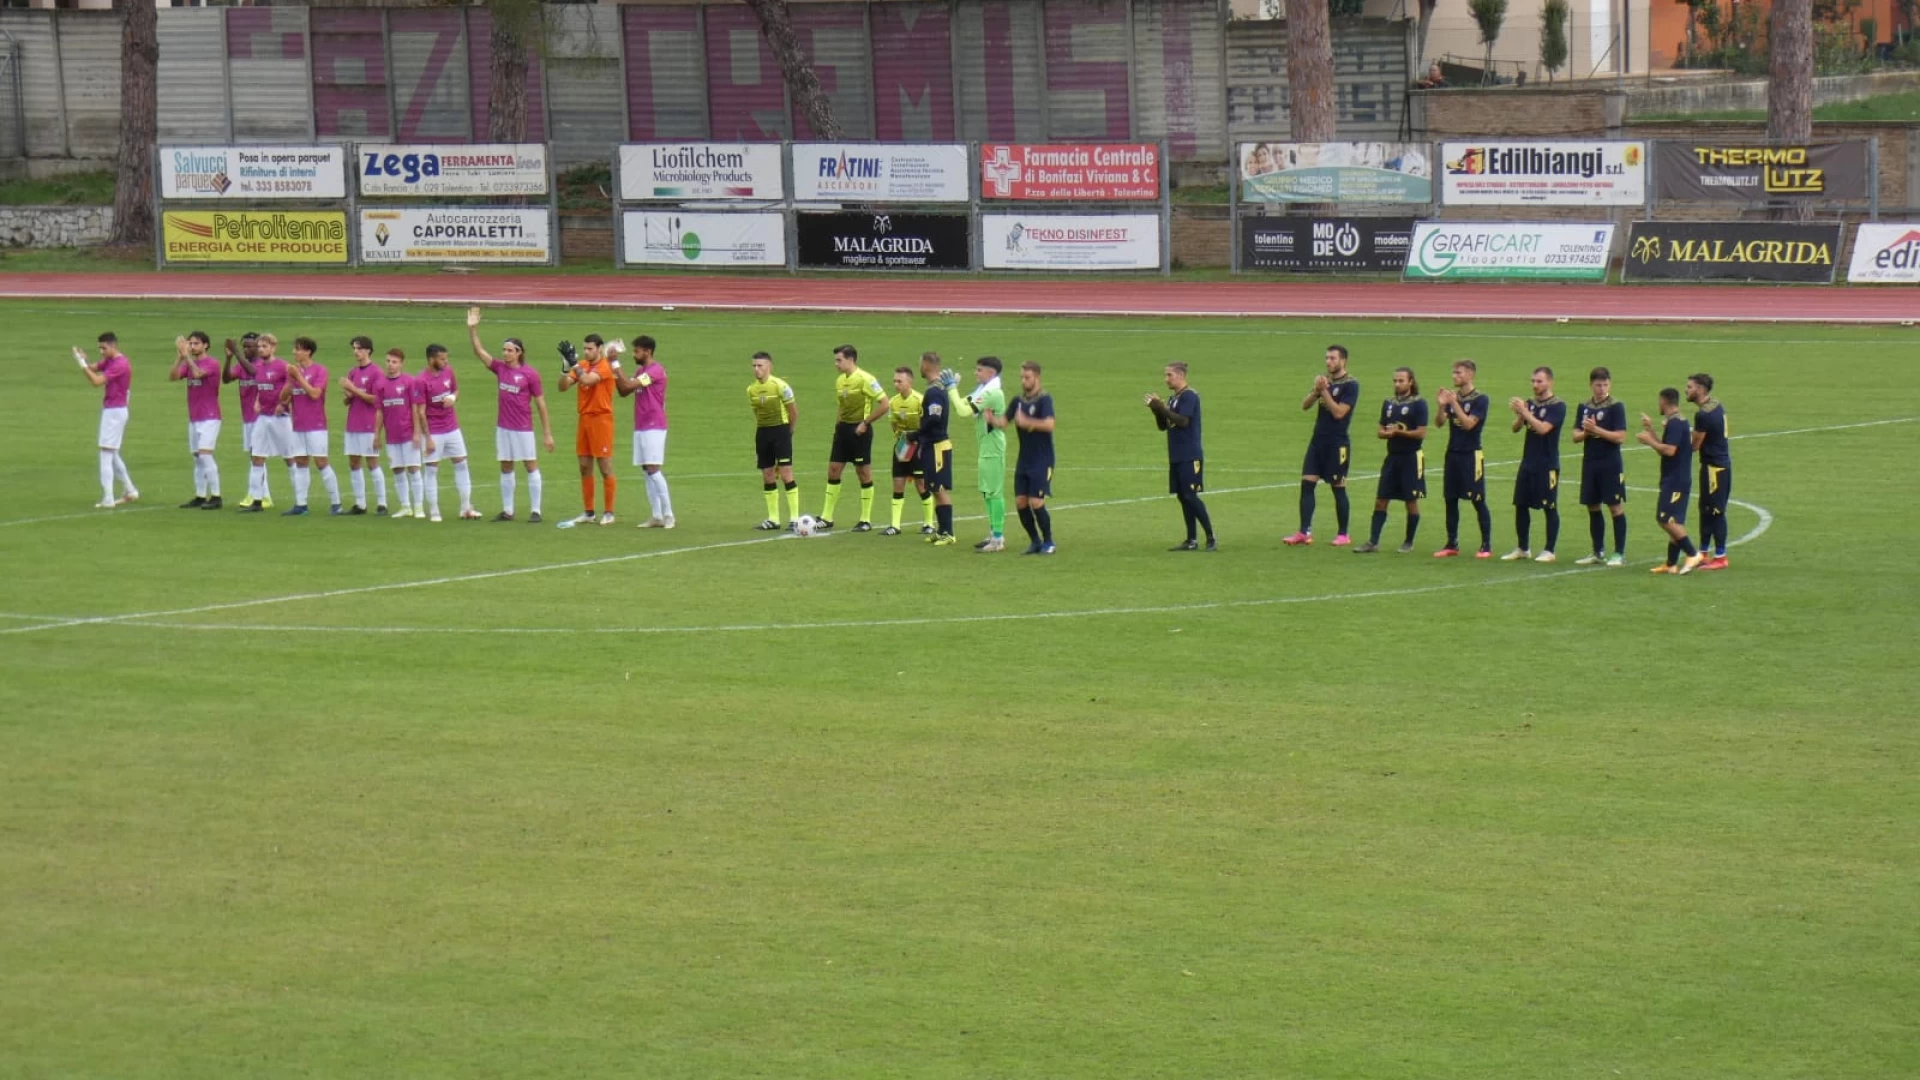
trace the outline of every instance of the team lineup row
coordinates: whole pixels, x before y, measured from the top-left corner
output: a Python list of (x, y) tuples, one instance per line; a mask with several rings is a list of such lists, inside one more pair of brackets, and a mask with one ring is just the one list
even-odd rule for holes
[[(221, 422), (220, 386), (237, 383), (250, 471), (244, 513), (272, 507), (267, 461), (284, 459), (295, 494), (286, 516), (306, 515), (313, 473), (319, 472), (332, 514), (359, 514), (388, 512), (383, 448), (397, 486), (396, 516), (440, 520), (438, 468), (451, 463), (463, 518), (476, 519), (466, 445), (455, 410), (460, 386), (444, 345), (428, 345), (424, 371), (410, 375), (401, 348), (374, 364), (371, 339), (353, 338), (354, 365), (332, 385), (311, 338), (296, 338), (291, 363), (278, 357), (279, 339), (261, 332), (227, 340), (224, 362), (211, 355), (212, 339), (198, 331), (178, 339), (170, 379), (186, 383), (195, 495), (183, 508), (223, 507), (214, 450)], [(834, 349), (836, 416), (822, 511), (817, 519), (801, 513), (792, 449), (799, 416), (796, 395), (765, 352), (755, 353), (748, 397), (767, 513), (758, 529), (832, 530), (846, 465), (855, 468), (861, 505), (854, 531), (873, 530), (872, 434), (884, 417), (892, 430), (892, 518), (883, 535), (898, 535), (908, 486), (921, 498), (925, 538), (938, 546), (954, 544), (952, 416), (974, 419), (980, 492), (989, 529), (975, 550), (1004, 551), (1006, 428), (1016, 431), (1015, 502), (1032, 554), (1052, 554), (1053, 405), (1036, 363), (1021, 364), (1019, 393), (1009, 400), (996, 356), (975, 361), (975, 386), (961, 395), (958, 376), (931, 351), (913, 368), (894, 369), (891, 395), (860, 366), (854, 345)], [(579, 348), (562, 340), (560, 390), (576, 394), (576, 447), (584, 511), (560, 524), (613, 524), (618, 482), (613, 465), (613, 395), (635, 398), (633, 464), (644, 470), (651, 513), (640, 528), (675, 525), (665, 468), (667, 374), (651, 337), (609, 341), (590, 333)], [(1481, 559), (1493, 555), (1482, 436), (1492, 403), (1474, 387), (1475, 363), (1461, 359), (1431, 413), (1411, 368), (1398, 368), (1375, 434), (1386, 444), (1369, 539), (1354, 551), (1375, 553), (1393, 501), (1406, 504), (1405, 553), (1412, 551), (1426, 489), (1424, 443), (1433, 424), (1449, 428), (1444, 475), (1448, 538), (1437, 557), (1459, 556), (1459, 504), (1471, 503), (1479, 518)], [(1642, 413), (1639, 440), (1662, 458), (1657, 520), (1673, 542), (1660, 572), (1724, 568), (1731, 471), (1724, 409), (1712, 397), (1712, 376), (1697, 373), (1686, 381), (1685, 399), (1697, 407), (1691, 429), (1680, 413), (1680, 390), (1662, 390), (1659, 423)], [(555, 446), (541, 379), (519, 338), (504, 338), (496, 360), (480, 338), (481, 310), (473, 307), (466, 318), (473, 352), (497, 382), (496, 440), (503, 504), (494, 521), (516, 520), (517, 463), (529, 482), (528, 522), (541, 521), (542, 487), (533, 420), (546, 450)], [(1561, 436), (1568, 408), (1553, 392), (1553, 372), (1543, 366), (1532, 373), (1530, 397), (1509, 399), (1513, 432), (1527, 432), (1515, 494), (1517, 545), (1504, 560), (1556, 561)], [(1626, 407), (1611, 396), (1611, 374), (1599, 367), (1590, 374), (1592, 398), (1579, 404), (1572, 439), (1583, 446), (1580, 503), (1589, 510), (1593, 549), (1580, 564), (1624, 565)], [(1285, 544), (1311, 545), (1317, 486), (1325, 481), (1334, 491), (1338, 524), (1334, 547), (1350, 544), (1346, 483), (1351, 455), (1350, 426), (1360, 393), (1344, 347), (1334, 344), (1301, 407), (1317, 414), (1302, 470), (1299, 529)], [(1218, 550), (1205, 503), (1200, 400), (1178, 361), (1165, 367), (1167, 395), (1146, 394), (1144, 403), (1167, 438), (1170, 491), (1181, 505), (1187, 536), (1173, 550)], [(139, 498), (119, 451), (127, 422), (131, 364), (110, 332), (99, 336), (99, 362), (73, 351), (88, 380), (104, 391), (99, 443), (103, 508)], [(336, 386), (347, 411), (345, 443), (354, 501), (345, 505), (328, 454), (327, 397)], [(1685, 526), (1694, 455), (1700, 457), (1700, 551), (1688, 539)], [(1537, 556), (1530, 547), (1531, 511), (1545, 513), (1545, 544)], [(1607, 517), (1612, 517), (1614, 549), (1606, 552)], [(595, 475), (605, 496), (595, 513)]]

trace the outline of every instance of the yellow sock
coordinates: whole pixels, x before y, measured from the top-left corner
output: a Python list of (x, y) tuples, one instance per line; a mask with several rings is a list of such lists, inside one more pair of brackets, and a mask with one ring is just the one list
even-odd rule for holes
[(935, 525), (936, 519), (936, 507), (931, 491), (923, 500), (924, 523), (930, 527)]
[(829, 521), (833, 519), (840, 493), (840, 481), (828, 481), (823, 505), (822, 518)]
[(871, 519), (872, 506), (874, 499), (874, 489), (871, 483), (861, 485), (860, 492), (860, 500), (861, 506), (860, 521), (870, 523)]
[(801, 515), (799, 490), (797, 483), (786, 485), (786, 499), (788, 506), (790, 519), (796, 519)]
[(766, 515), (768, 520), (779, 521), (779, 489), (769, 485), (763, 492), (766, 504)]
[(901, 523), (905, 499), (904, 493), (892, 496), (891, 505), (891, 524), (893, 528), (898, 529)]

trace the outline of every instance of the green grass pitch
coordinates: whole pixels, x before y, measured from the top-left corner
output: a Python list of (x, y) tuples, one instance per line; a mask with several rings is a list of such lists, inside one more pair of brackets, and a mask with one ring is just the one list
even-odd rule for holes
[[(192, 514), (181, 389), (163, 377), (176, 333), (312, 335), (337, 371), (356, 332), (417, 356), (434, 339), (454, 347), (469, 445), (487, 456), (493, 409), (454, 308), (8, 302), (0, 514), (0, 1075), (11, 1077), (814, 1077), (1888, 1078), (1920, 1063), (1920, 880), (1913, 477), (1912, 331), (1759, 327), (1671, 328), (489, 311), (486, 337), (520, 334), (551, 381), (554, 339), (653, 333), (671, 372), (673, 533), (631, 529), (645, 491), (624, 463), (620, 528)], [(1442, 507), (1431, 506), (1414, 557), (1329, 549), (1332, 501), (1322, 489), (1319, 544), (1291, 551), (1307, 385), (1332, 341), (1347, 343), (1364, 390), (1358, 436), (1404, 362), (1430, 398), (1454, 356), (1473, 356), (1497, 402), (1550, 362), (1569, 401), (1603, 362), (1634, 417), (1694, 370), (1714, 373), (1736, 437), (1732, 569), (1680, 579), (1654, 578), (1653, 455), (1630, 450), (1631, 569), (1577, 570), (1586, 516), (1569, 504), (1558, 567), (1436, 559)], [(807, 513), (820, 513), (834, 345), (849, 340), (881, 376), (921, 352), (1041, 360), (1060, 415), (1055, 559), (985, 556), (876, 534), (765, 540), (744, 395), (750, 352), (766, 347), (801, 396), (800, 475)], [(1143, 395), (1177, 357), (1203, 396), (1217, 556), (1167, 554), (1181, 527)], [(137, 368), (126, 458), (145, 497), (137, 509), (96, 512), (95, 392), (66, 354), (115, 329)], [(571, 399), (552, 395), (559, 454), (546, 455), (548, 522), (575, 510)], [(961, 539), (980, 535), (969, 427), (958, 434)], [(1364, 528), (1380, 448), (1356, 437), (1355, 528)], [(229, 500), (245, 487), (232, 394), (219, 459)], [(1490, 470), (1497, 550), (1512, 546), (1509, 463)], [(1488, 460), (1513, 463), (1519, 444), (1495, 411)]]

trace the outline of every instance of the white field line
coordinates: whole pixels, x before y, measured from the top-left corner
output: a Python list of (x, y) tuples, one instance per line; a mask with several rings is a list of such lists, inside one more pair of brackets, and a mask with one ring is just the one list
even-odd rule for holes
[(95, 509), (86, 513), (74, 513), (22, 519), (0, 520), (0, 528), (88, 518), (106, 520), (112, 516), (164, 509), (156, 504), (146, 506), (117, 507), (112, 510)]

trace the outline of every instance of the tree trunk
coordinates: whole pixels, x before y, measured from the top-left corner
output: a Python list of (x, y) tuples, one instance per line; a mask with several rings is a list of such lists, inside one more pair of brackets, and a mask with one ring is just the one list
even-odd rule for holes
[(1418, 0), (1418, 19), (1416, 31), (1416, 57), (1414, 69), (1421, 77), (1425, 76), (1428, 65), (1426, 50), (1431, 23), (1438, 0)]
[(117, 244), (153, 244), (155, 224), (153, 212), (153, 158), (157, 137), (157, 16), (153, 0), (115, 0), (114, 6), (123, 16), (121, 75), (121, 115), (111, 242)]
[[(491, 141), (502, 143), (524, 142), (527, 134), (527, 88), (528, 68), (525, 12), (505, 10), (514, 5), (495, 5), (492, 12), (490, 40), (490, 88), (488, 136)], [(532, 17), (539, 18), (537, 10)]]
[(1290, 101), (1289, 112), (1291, 138), (1297, 142), (1331, 142), (1336, 136), (1336, 115), (1329, 7), (1327, 0), (1286, 0), (1287, 62)]
[(782, 70), (785, 82), (794, 103), (805, 118), (815, 137), (826, 139), (838, 139), (844, 136), (829, 101), (810, 62), (803, 52), (792, 26), (787, 0), (745, 0), (760, 22), (763, 34)]
[[(1812, 136), (1813, 34), (1811, 0), (1775, 0), (1768, 42), (1770, 73), (1768, 93), (1768, 138), (1770, 142), (1806, 143)], [(1773, 216), (1782, 220), (1811, 220), (1813, 207), (1805, 203), (1796, 203), (1779, 209)]]

